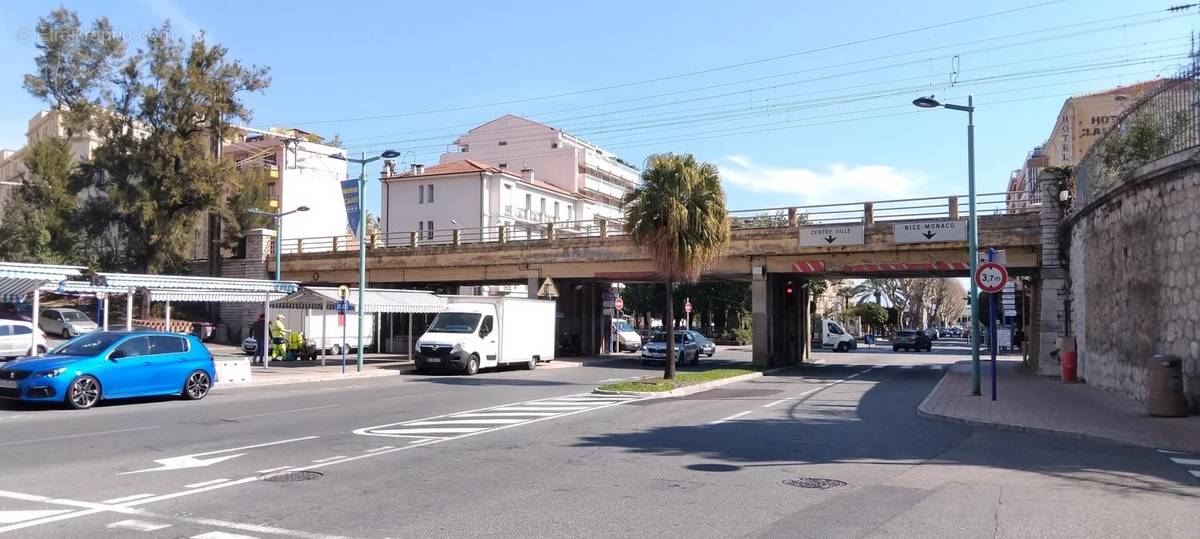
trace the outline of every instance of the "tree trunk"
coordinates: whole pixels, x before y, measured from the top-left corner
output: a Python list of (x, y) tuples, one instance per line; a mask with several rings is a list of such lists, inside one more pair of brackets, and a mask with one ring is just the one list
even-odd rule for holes
[(674, 336), (675, 332), (674, 324), (675, 326), (673, 311), (673, 284), (672, 280), (668, 278), (665, 282), (666, 290), (666, 299), (663, 323), (666, 335), (666, 352), (664, 360), (665, 364), (664, 379), (671, 380), (675, 380), (676, 374)]

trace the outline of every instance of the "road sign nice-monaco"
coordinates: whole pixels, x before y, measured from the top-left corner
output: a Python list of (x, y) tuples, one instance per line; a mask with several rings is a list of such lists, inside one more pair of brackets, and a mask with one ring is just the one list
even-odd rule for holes
[(996, 293), (1002, 291), (1008, 279), (1007, 271), (1002, 265), (992, 262), (985, 262), (978, 267), (974, 276), (975, 281), (980, 290), (987, 293)]
[(865, 228), (863, 224), (845, 224), (843, 225), (813, 225), (800, 227), (799, 234), (799, 242), (801, 247), (813, 247), (837, 245), (865, 245)]
[(939, 220), (901, 223), (894, 224), (894, 243), (927, 243), (961, 241), (967, 241), (967, 225), (966, 220), (944, 220)]

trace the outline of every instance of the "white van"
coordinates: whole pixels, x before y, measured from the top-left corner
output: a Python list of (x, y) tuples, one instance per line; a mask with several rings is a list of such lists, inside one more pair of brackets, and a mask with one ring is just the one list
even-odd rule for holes
[(613, 319), (612, 324), (612, 330), (616, 336), (617, 351), (623, 351), (636, 352), (642, 348), (642, 343), (641, 338), (630, 322), (624, 319)]
[(417, 341), (414, 361), (418, 372), (424, 373), (437, 369), (457, 370), (473, 376), (482, 368), (490, 368), (507, 364), (518, 364), (532, 370), (538, 362), (553, 360), (555, 351), (554, 335), (556, 319), (555, 301), (511, 297), (449, 296), (446, 308), (436, 316), (428, 329)]
[(815, 347), (826, 349), (831, 349), (837, 352), (848, 352), (857, 348), (857, 339), (848, 331), (836, 321), (828, 319), (814, 319), (813, 325), (812, 341)]

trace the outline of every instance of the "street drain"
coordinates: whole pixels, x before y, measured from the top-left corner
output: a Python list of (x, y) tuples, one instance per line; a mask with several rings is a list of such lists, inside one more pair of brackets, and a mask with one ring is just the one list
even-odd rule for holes
[(824, 490), (836, 487), (847, 486), (846, 482), (838, 480), (822, 478), (799, 478), (795, 479), (788, 479), (781, 481), (784, 485), (801, 488), (820, 489)]
[(258, 477), (259, 480), (270, 482), (290, 482), (314, 480), (323, 477), (323, 473), (314, 471), (307, 471), (301, 470), (299, 471), (294, 471), (267, 473), (261, 474)]

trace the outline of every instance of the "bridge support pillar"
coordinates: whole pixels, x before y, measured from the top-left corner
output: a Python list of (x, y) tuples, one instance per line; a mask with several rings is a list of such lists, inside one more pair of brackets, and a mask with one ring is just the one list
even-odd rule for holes
[(770, 366), (770, 341), (771, 333), (769, 312), (768, 307), (769, 291), (765, 259), (751, 259), (752, 275), (751, 287), (752, 299), (752, 363), (757, 366)]

